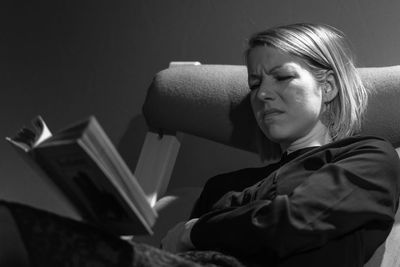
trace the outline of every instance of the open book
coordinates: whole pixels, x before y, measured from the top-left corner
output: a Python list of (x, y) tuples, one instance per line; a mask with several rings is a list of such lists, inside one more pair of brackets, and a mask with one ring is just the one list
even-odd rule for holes
[(32, 122), (32, 128), (23, 128), (12, 138), (6, 138), (24, 157), (33, 168), (39, 171), (40, 175), (54, 182), (74, 205), (84, 219), (118, 235), (147, 234), (152, 234), (151, 228), (155, 222), (157, 215), (151, 206), (139, 184), (95, 118), (91, 117), (75, 124), (53, 135), (51, 133), (42, 118), (38, 116)]

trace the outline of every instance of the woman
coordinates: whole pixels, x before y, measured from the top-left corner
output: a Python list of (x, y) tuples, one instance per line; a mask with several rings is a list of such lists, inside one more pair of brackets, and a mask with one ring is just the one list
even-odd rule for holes
[[(386, 238), (391, 228), (398, 203), (400, 170), (398, 156), (390, 144), (380, 138), (356, 136), (367, 101), (367, 94), (354, 66), (342, 34), (332, 27), (309, 24), (296, 24), (271, 29), (254, 35), (250, 40), (246, 55), (251, 104), (258, 125), (265, 137), (279, 145), (281, 158), (278, 162), (262, 168), (246, 169), (214, 177), (208, 181), (192, 213), (192, 220), (179, 224), (169, 232), (163, 241), (164, 248), (174, 252), (190, 250), (213, 250), (237, 257), (247, 265), (278, 266), (362, 266)], [(275, 158), (279, 149), (269, 153), (268, 158)]]
[[(61, 223), (54, 215), (33, 210), (20, 205), (7, 203), (0, 207), (0, 219), (15, 220), (31, 260), (40, 266), (100, 264), (114, 266), (198, 266), (203, 263), (227, 266), (362, 266), (386, 238), (391, 228), (398, 203), (400, 166), (397, 154), (389, 143), (379, 138), (356, 136), (367, 101), (367, 95), (354, 67), (341, 33), (328, 26), (305, 24), (297, 24), (270, 29), (257, 34), (250, 39), (246, 57), (248, 71), (251, 105), (261, 134), (276, 144), (276, 148), (261, 152), (264, 158), (279, 160), (265, 167), (245, 169), (217, 176), (209, 180), (195, 206), (189, 221), (180, 223), (169, 232), (162, 242), (164, 251), (139, 244), (129, 244), (86, 225), (70, 221)], [(0, 228), (0, 235), (13, 234), (11, 230)], [(9, 208), (13, 216), (1, 216), (7, 214)]]

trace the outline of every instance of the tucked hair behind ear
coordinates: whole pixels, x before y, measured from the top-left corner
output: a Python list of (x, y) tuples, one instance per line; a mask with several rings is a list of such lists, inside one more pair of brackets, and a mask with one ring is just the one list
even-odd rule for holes
[[(248, 55), (254, 47), (263, 46), (267, 46), (275, 48), (303, 59), (310, 68), (318, 82), (323, 82), (328, 71), (332, 71), (335, 79), (338, 90), (338, 95), (331, 101), (327, 107), (330, 119), (328, 127), (333, 140), (338, 140), (356, 134), (360, 131), (363, 116), (367, 103), (367, 92), (362, 82), (354, 65), (354, 59), (344, 34), (338, 30), (328, 25), (304, 23), (300, 23), (272, 28), (255, 34), (248, 40), (248, 48), (246, 51), (246, 62)], [(276, 155), (271, 155), (270, 152), (276, 154), (276, 148), (272, 150), (275, 152), (261, 151), (262, 157), (268, 159), (276, 158)]]

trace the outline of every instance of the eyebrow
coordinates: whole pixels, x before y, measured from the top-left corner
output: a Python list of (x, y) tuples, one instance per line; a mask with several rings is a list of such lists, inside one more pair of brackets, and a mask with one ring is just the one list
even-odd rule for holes
[[(267, 72), (266, 73), (267, 75), (271, 75), (271, 73), (272, 73), (279, 69), (283, 67), (285, 65), (278, 65), (272, 68)], [(250, 73), (249, 78), (259, 78), (260, 75), (256, 74), (251, 74)]]
[(283, 65), (279, 65), (277, 66), (276, 66), (270, 69), (267, 73), (267, 74), (271, 75), (270, 74), (283, 67)]

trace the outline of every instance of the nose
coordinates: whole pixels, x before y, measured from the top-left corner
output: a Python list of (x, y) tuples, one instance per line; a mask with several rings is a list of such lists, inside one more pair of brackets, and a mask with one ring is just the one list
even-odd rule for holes
[(264, 79), (257, 90), (256, 95), (257, 99), (261, 100), (262, 101), (273, 100), (275, 97), (274, 85), (273, 84), (270, 80), (269, 82), (267, 77), (266, 79)]

